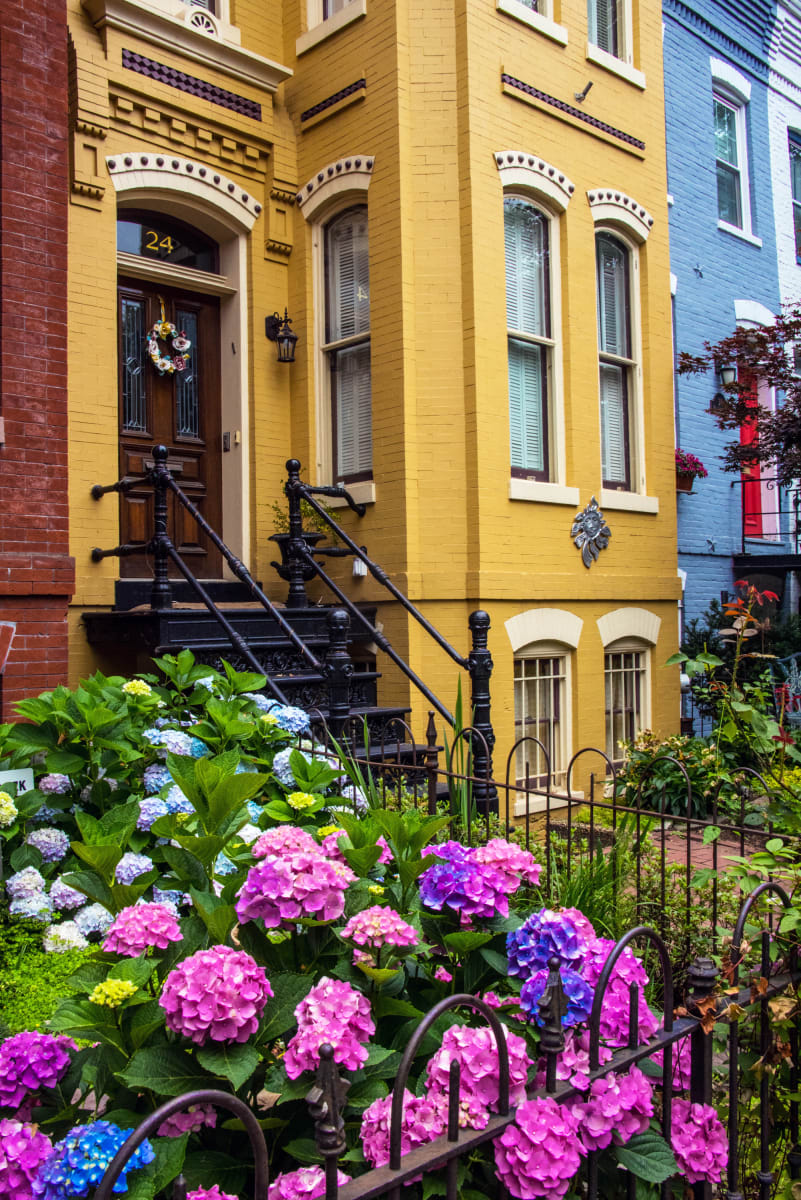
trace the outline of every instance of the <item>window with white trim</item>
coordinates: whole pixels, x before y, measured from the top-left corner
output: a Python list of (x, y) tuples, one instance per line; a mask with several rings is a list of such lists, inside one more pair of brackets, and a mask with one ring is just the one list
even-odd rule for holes
[(790, 130), (788, 134), (788, 139), (794, 230), (795, 249), (797, 262), (801, 263), (801, 133)]
[(725, 225), (751, 233), (751, 225), (746, 132), (746, 105), (729, 93), (716, 89), (713, 93), (713, 113), (716, 166), (718, 219)]
[(637, 384), (632, 325), (632, 251), (616, 234), (603, 230), (596, 234), (597, 311), (602, 473), (602, 487), (631, 492), (634, 475), (632, 425)]
[(372, 474), (372, 417), (370, 361), (370, 310), (367, 205), (358, 205), (339, 214), (327, 223), (324, 230), (326, 315), (324, 353), (330, 373), (333, 466), (336, 483), (370, 479)]
[(515, 742), (525, 737), (538, 739), (546, 749), (548, 757), (533, 741), (522, 742), (515, 751), (516, 777), (519, 787), (527, 781), (535, 787), (545, 787), (548, 779), (548, 761), (551, 769), (551, 787), (564, 788), (569, 751), (569, 657), (564, 652), (564, 647), (542, 643), (531, 644), (514, 657), (514, 692)]
[(512, 476), (543, 481), (552, 478), (550, 441), (551, 433), (550, 395), (552, 387), (554, 339), (552, 335), (550, 261), (551, 220), (547, 214), (523, 197), (508, 194), (504, 199), (504, 221), (508, 351), (510, 453)]
[(649, 649), (638, 640), (629, 638), (616, 641), (606, 647), (604, 658), (605, 704), (605, 731), (606, 753), (615, 765), (621, 765), (625, 757), (623, 743), (632, 741), (638, 732), (646, 727), (650, 717), (649, 676)]
[(627, 59), (626, 30), (628, 14), (626, 0), (588, 0), (588, 42), (616, 58)]

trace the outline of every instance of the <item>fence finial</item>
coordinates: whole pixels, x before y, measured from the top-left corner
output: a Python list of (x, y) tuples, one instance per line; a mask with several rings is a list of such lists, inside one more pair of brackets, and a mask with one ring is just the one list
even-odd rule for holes
[(320, 1061), (317, 1071), (315, 1085), (307, 1094), (306, 1099), (310, 1113), (315, 1123), (315, 1142), (325, 1161), (326, 1185), (326, 1200), (330, 1200), (337, 1195), (337, 1160), (346, 1148), (345, 1128), (342, 1116), (350, 1083), (341, 1078), (334, 1063), (334, 1048), (329, 1042), (320, 1046)]
[(546, 1092), (554, 1092), (556, 1085), (556, 1069), (558, 1055), (564, 1050), (565, 1042), (562, 1020), (567, 1013), (568, 1005), (560, 974), (560, 959), (553, 955), (548, 961), (548, 974), (544, 991), (537, 1005), (541, 1024), (541, 1036), (540, 1047), (546, 1059)]

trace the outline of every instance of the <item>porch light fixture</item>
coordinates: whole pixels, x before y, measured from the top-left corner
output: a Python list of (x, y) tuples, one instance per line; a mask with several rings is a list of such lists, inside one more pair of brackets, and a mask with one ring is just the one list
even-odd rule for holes
[(295, 346), (299, 338), (291, 329), (291, 320), (288, 316), (288, 312), (286, 308), (283, 319), (278, 312), (265, 318), (265, 334), (268, 339), (277, 343), (279, 362), (291, 363), (295, 361)]
[(722, 362), (717, 364), (717, 370), (722, 386), (727, 387), (733, 385), (737, 379), (737, 367), (735, 363), (727, 362)]

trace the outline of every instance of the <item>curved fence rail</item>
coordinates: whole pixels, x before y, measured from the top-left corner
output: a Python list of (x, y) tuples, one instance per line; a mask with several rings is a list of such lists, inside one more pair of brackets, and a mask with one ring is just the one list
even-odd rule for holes
[[(690, 967), (685, 1005), (674, 1013), (672, 971), (665, 943), (654, 929), (642, 925), (629, 930), (611, 949), (598, 979), (589, 1024), (589, 1082), (625, 1073), (648, 1060), (661, 1062), (661, 1132), (669, 1145), (673, 1135), (673, 1094), (687, 1089), (687, 1080), (676, 1069), (678, 1046), (690, 1039), (689, 1095), (693, 1103), (710, 1104), (713, 1100), (712, 1029), (728, 1027), (729, 1112), (728, 1116), (729, 1160), (726, 1195), (731, 1200), (743, 1196), (740, 1179), (738, 1086), (741, 1067), (737, 1020), (750, 1009), (759, 1011), (759, 1046), (767, 1054), (771, 1039), (769, 1006), (773, 1000), (801, 984), (796, 942), (784, 959), (770, 966), (768, 930), (764, 930), (749, 986), (739, 987), (743, 933), (769, 893), (785, 906), (791, 901), (780, 884), (768, 883), (756, 889), (744, 902), (734, 931), (731, 971), (722, 978), (709, 958), (699, 958)], [(319, 1161), (325, 1166), (325, 1200), (367, 1200), (377, 1196), (402, 1197), (404, 1185), (444, 1168), (444, 1180), (433, 1192), (458, 1200), (458, 1162), (496, 1139), (515, 1120), (518, 1106), (510, 1105), (510, 1070), (505, 1028), (488, 1003), (470, 994), (458, 994), (441, 1001), (426, 1014), (407, 1043), (394, 1084), (389, 1125), (389, 1165), (367, 1171), (342, 1187), (338, 1183), (338, 1164), (347, 1146), (344, 1117), (350, 1083), (335, 1068), (333, 1046), (323, 1046), (317, 1076), (306, 1098), (314, 1124)], [(497, 1098), (485, 1129), (460, 1128), (460, 1077), (458, 1064), (450, 1065), (447, 1132), (428, 1143), (401, 1154), (404, 1097), (425, 1037), (443, 1013), (469, 1008), (491, 1029), (497, 1056)], [(645, 1040), (639, 1035), (637, 986), (629, 988), (628, 1038), (601, 1052), (600, 1022), (606, 994), (616, 966), (633, 942), (653, 944), (662, 978), (663, 1014), (660, 1028)], [(110, 1200), (114, 1183), (132, 1154), (166, 1117), (199, 1102), (224, 1107), (241, 1120), (249, 1137), (254, 1161), (252, 1200), (267, 1200), (269, 1154), (258, 1119), (238, 1097), (221, 1091), (195, 1091), (166, 1102), (132, 1133), (111, 1164), (95, 1194), (95, 1200)], [(588, 1085), (558, 1070), (565, 1043), (563, 1020), (567, 1004), (558, 958), (553, 958), (538, 1011), (542, 1088), (528, 1087), (525, 1097), (550, 1096), (560, 1105), (582, 1097)], [(769, 1200), (776, 1181), (771, 1166), (770, 1076), (764, 1071), (760, 1088), (760, 1164), (753, 1181), (761, 1200)], [(801, 1165), (801, 1149), (798, 1143), (798, 1011), (794, 1014), (788, 1173), (795, 1180)], [(598, 1176), (596, 1150), (588, 1153), (583, 1194), (590, 1200), (598, 1200), (603, 1194)], [(712, 1185), (694, 1181), (689, 1188), (698, 1199), (712, 1197)], [(173, 1200), (183, 1200), (187, 1191), (182, 1175), (174, 1182)], [(663, 1197), (672, 1195), (670, 1179), (660, 1185)], [(626, 1193), (635, 1196), (635, 1180), (630, 1176)]]

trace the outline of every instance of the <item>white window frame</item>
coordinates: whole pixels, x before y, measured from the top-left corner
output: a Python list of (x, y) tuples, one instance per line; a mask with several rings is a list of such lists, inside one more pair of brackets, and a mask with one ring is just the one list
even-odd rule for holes
[(788, 128), (787, 133), (790, 182), (791, 208), (793, 220), (793, 240), (795, 252), (796, 263), (801, 264), (801, 189), (796, 197), (794, 185), (793, 161), (796, 157), (801, 163), (801, 132), (794, 128)]
[(324, 0), (308, 0), (307, 11), (307, 30), (296, 39), (296, 54), (299, 56), (355, 21), (366, 15), (366, 0), (341, 0), (340, 7), (324, 16), (325, 8)]
[[(524, 723), (526, 717), (525, 706), (517, 699), (524, 696), (524, 676), (518, 673), (523, 664), (534, 661), (556, 660), (559, 664), (558, 673), (549, 677), (557, 681), (559, 693), (559, 717), (556, 742), (552, 743), (551, 768), (551, 791), (564, 792), (572, 745), (572, 683), (573, 651), (571, 647), (559, 642), (537, 641), (520, 648), (514, 655), (513, 687), (514, 691), (513, 707), (515, 722), (515, 742), (527, 734)], [(545, 790), (547, 782), (544, 770), (540, 772), (539, 751), (536, 746), (525, 744), (516, 752), (515, 762), (516, 784), (523, 787), (525, 781), (525, 769), (520, 767), (520, 760), (529, 755), (530, 788)], [(552, 731), (554, 724), (552, 714), (544, 720)], [(533, 732), (527, 736), (537, 737), (539, 733)], [(536, 811), (535, 806), (530, 806), (530, 811)], [(545, 738), (541, 738), (544, 744), (548, 744)]]
[[(629, 356), (614, 355), (602, 350), (598, 339), (598, 396), (599, 428), (601, 443), (601, 497), (623, 494), (645, 495), (644, 454), (644, 432), (641, 317), (639, 279), (640, 273), (639, 248), (616, 226), (598, 224), (595, 228), (595, 270), (596, 280), (597, 338), (600, 331), (599, 283), (598, 268), (598, 237), (602, 235), (613, 237), (626, 251), (628, 264), (629, 320)], [(626, 451), (628, 463), (628, 486), (611, 484), (603, 478), (603, 429), (600, 421), (601, 407), (601, 368), (602, 362), (621, 367), (625, 373), (627, 395), (626, 400), (626, 413), (628, 428)]]
[[(747, 139), (746, 106), (733, 95), (717, 85), (713, 90), (713, 131), (714, 129), (714, 105), (720, 105), (733, 112), (735, 120), (735, 137), (738, 161), (736, 166), (715, 156), (716, 174), (716, 194), (719, 228), (737, 233), (752, 235)], [(719, 163), (736, 176), (739, 193), (740, 215), (740, 223), (726, 221), (720, 215), (720, 200), (717, 190), (717, 170)]]
[[(563, 478), (557, 462), (559, 437), (556, 418), (557, 407), (561, 408), (561, 393), (556, 406), (557, 380), (561, 380), (562, 364), (561, 328), (559, 317), (560, 294), (559, 279), (559, 222), (541, 202), (522, 191), (511, 190), (504, 193), (504, 228), (507, 201), (518, 201), (529, 206), (544, 220), (548, 244), (548, 259), (545, 297), (548, 313), (549, 334), (534, 334), (507, 326), (507, 363), (510, 355), (510, 343), (514, 341), (541, 347), (545, 350), (545, 402), (544, 406), (545, 432), (544, 443), (546, 466), (544, 472), (537, 472), (532, 468), (530, 472), (510, 462), (510, 475), (523, 482), (551, 484)], [(511, 396), (508, 411), (511, 423)], [(563, 431), (560, 441), (564, 442)], [(505, 270), (509, 267), (505, 260)]]
[[(630, 740), (628, 733), (633, 739), (641, 730), (649, 728), (651, 719), (651, 646), (646, 642), (636, 637), (622, 637), (604, 646), (605, 736), (605, 750), (615, 766), (621, 765), (625, 758), (619, 748), (617, 734), (621, 733), (626, 740)], [(615, 728), (614, 723), (610, 729), (609, 689), (611, 676), (632, 675), (632, 670), (624, 667), (622, 671), (610, 667), (609, 660), (610, 656), (636, 654), (641, 656), (640, 664), (633, 668), (639, 676), (640, 700), (638, 718), (630, 731)]]
[(631, 0), (614, 0), (617, 8), (617, 26), (618, 44), (616, 53), (601, 46), (597, 40), (597, 5), (603, 0), (587, 0), (587, 44), (586, 57), (591, 61), (623, 77), (640, 88), (644, 88), (646, 83), (644, 74), (634, 66), (634, 56), (633, 15)]
[(568, 45), (568, 31), (566, 27), (557, 23), (554, 19), (554, 7), (553, 0), (496, 0), (496, 10), (501, 12), (562, 45)]

